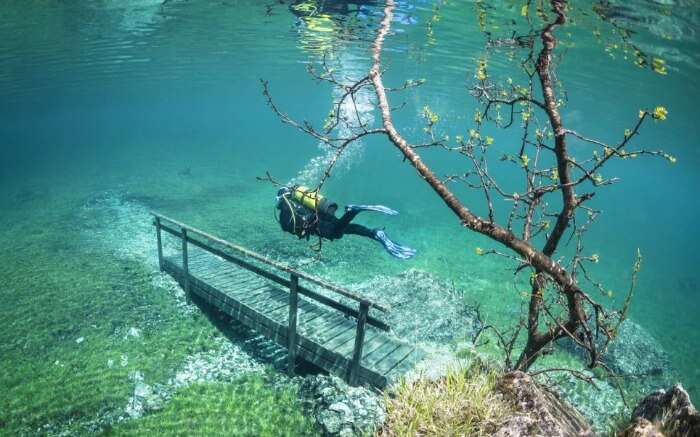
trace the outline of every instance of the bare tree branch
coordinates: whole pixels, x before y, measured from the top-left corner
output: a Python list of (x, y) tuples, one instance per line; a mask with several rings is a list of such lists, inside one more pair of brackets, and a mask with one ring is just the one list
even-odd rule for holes
[[(391, 107), (388, 94), (421, 85), (424, 81), (407, 80), (399, 87), (384, 86), (381, 53), (391, 30), (395, 0), (386, 0), (384, 13), (371, 48), (371, 67), (367, 75), (353, 81), (338, 77), (324, 59), (320, 71), (310, 66), (309, 71), (316, 79), (332, 84), (339, 92), (324, 128), (320, 130), (308, 123), (295, 121), (278, 109), (269, 93), (267, 82), (263, 81), (263, 92), (269, 105), (281, 120), (335, 149), (316, 190), (331, 176), (337, 161), (350, 144), (368, 135), (383, 134), (466, 228), (485, 236), (509, 250), (477, 249), (479, 255), (498, 255), (515, 263), (514, 280), (523, 272), (530, 272), (530, 291), (523, 293), (529, 298), (525, 314), (509, 336), (494, 326), (483, 323), (475, 338), (475, 344), (484, 331), (492, 330), (506, 353), (506, 367), (527, 370), (537, 358), (550, 353), (556, 340), (567, 337), (588, 354), (588, 367), (603, 366), (601, 358), (628, 311), (641, 261), (640, 255), (635, 265), (630, 290), (621, 310), (609, 311), (583, 290), (579, 278), (605, 296), (604, 286), (592, 277), (585, 264), (598, 262), (598, 255), (585, 255), (583, 241), (584, 235), (600, 212), (586, 205), (597, 193), (587, 189), (589, 181), (594, 188), (618, 182), (616, 177), (604, 177), (598, 172), (613, 158), (625, 159), (643, 155), (660, 156), (672, 162), (676, 159), (660, 150), (626, 149), (646, 119), (665, 119), (665, 109), (657, 108), (652, 112), (642, 110), (634, 126), (614, 146), (566, 128), (559, 109), (567, 100), (566, 93), (558, 89), (555, 66), (557, 43), (555, 32), (567, 23), (567, 0), (550, 0), (551, 13), (540, 8), (534, 18), (525, 13), (530, 30), (526, 35), (496, 38), (487, 32), (486, 53), (479, 63), (475, 84), (469, 91), (482, 105), (474, 114), (475, 129), (470, 129), (468, 136), (455, 136), (456, 144), (448, 142), (448, 136), (436, 133), (439, 117), (427, 107), (422, 108), (427, 142), (411, 144), (394, 125), (392, 112), (399, 107)], [(500, 165), (516, 166), (521, 173), (524, 189), (512, 193), (491, 174), (489, 156), (494, 139), (481, 131), (483, 122), (494, 122), (498, 128), (510, 128), (516, 121), (515, 114), (522, 120), (520, 141), (501, 155)], [(511, 80), (495, 83), (487, 75), (487, 54), (496, 47), (527, 51), (520, 64), (527, 79), (526, 87)], [(423, 160), (419, 151), (434, 148), (463, 156), (471, 167), (466, 171), (440, 177)], [(358, 115), (356, 96), (372, 88), (381, 117), (381, 127), (369, 128)], [(476, 214), (450, 189), (455, 182), (482, 192), (487, 211), (485, 218)], [(505, 224), (498, 224), (496, 200), (512, 202)], [(574, 150), (580, 145), (593, 148), (593, 155), (577, 161), (570, 151), (569, 139)], [(528, 336), (515, 364), (510, 358), (523, 328)], [(348, 101), (355, 108), (354, 119), (342, 119), (341, 106)], [(351, 133), (338, 137), (328, 136), (341, 123), (347, 124)], [(575, 241), (574, 256), (555, 255), (557, 250)], [(553, 204), (562, 205), (555, 211), (548, 200), (557, 194), (562, 198)], [(543, 27), (536, 28), (536, 17), (544, 21)], [(573, 371), (580, 379), (589, 380), (583, 373)], [(538, 52), (534, 43), (537, 38), (542, 42)], [(548, 371), (567, 371), (571, 369), (551, 369)], [(517, 235), (513, 229), (522, 225)]]

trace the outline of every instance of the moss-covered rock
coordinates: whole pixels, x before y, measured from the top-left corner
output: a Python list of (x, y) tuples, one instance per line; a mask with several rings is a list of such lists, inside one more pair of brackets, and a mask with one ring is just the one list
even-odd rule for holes
[(533, 381), (526, 373), (516, 371), (502, 375), (495, 389), (512, 407), (514, 412), (505, 418), (494, 435), (501, 437), (513, 437), (539, 435), (552, 437), (581, 436), (592, 436), (594, 433), (584, 417), (574, 408), (563, 401), (554, 393)]
[[(632, 423), (620, 435), (625, 436), (661, 435), (670, 437), (693, 436), (700, 435), (700, 415), (692, 403), (689, 395), (681, 385), (677, 384), (667, 390), (657, 390), (641, 400), (632, 413)], [(659, 432), (653, 435), (652, 432)]]

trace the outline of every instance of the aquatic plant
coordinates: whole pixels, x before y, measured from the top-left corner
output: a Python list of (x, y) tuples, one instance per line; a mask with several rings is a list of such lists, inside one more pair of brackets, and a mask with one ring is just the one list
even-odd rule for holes
[[(0, 257), (6, 261), (0, 271), (12, 288), (3, 288), (2, 293), (12, 294), (12, 305), (0, 306), (0, 322), (7, 328), (0, 332), (0, 388), (0, 435), (84, 435), (105, 432), (134, 416), (133, 400), (140, 388), (151, 387), (156, 395), (144, 414), (161, 407), (169, 400), (171, 391), (187, 392), (186, 385), (206, 381), (238, 384), (240, 374), (262, 371), (262, 365), (231, 340), (243, 338), (232, 332), (221, 333), (206, 314), (184, 306), (184, 297), (174, 280), (156, 270), (157, 266), (145, 247), (152, 246), (152, 231), (148, 223), (148, 209), (113, 193), (103, 193), (86, 201), (86, 193), (75, 190), (75, 197), (57, 196), (55, 200), (42, 200), (46, 205), (43, 214), (26, 214), (35, 211), (29, 205), (17, 208), (11, 213), (25, 218), (16, 222), (31, 229), (62, 225), (61, 232), (33, 233), (26, 238), (9, 238), (18, 231), (12, 226), (5, 226), (0, 233), (0, 240), (6, 242), (0, 253)], [(179, 421), (187, 420), (190, 413), (182, 410)], [(301, 414), (283, 409), (280, 414)], [(268, 417), (271, 423), (282, 420)]]
[[(488, 237), (509, 250), (475, 248), (477, 255), (498, 255), (514, 262), (515, 285), (522, 274), (527, 274), (527, 291), (519, 290), (529, 302), (517, 325), (504, 332), (489, 324), (483, 328), (493, 330), (505, 354), (506, 367), (527, 371), (538, 358), (551, 352), (554, 341), (567, 337), (588, 354), (588, 367), (605, 366), (601, 359), (621, 322), (626, 318), (637, 275), (641, 266), (641, 254), (637, 254), (628, 295), (621, 309), (610, 310), (587, 290), (599, 291), (603, 299), (611, 297), (611, 292), (590, 276), (587, 265), (601, 261), (599, 254), (584, 254), (584, 235), (601, 212), (589, 205), (599, 188), (618, 182), (618, 178), (603, 175), (602, 171), (610, 162), (646, 155), (660, 157), (674, 163), (676, 158), (660, 150), (630, 149), (631, 143), (647, 120), (664, 121), (669, 113), (664, 106), (639, 110), (639, 116), (616, 144), (595, 139), (568, 128), (560, 112), (567, 99), (556, 74), (557, 47), (560, 42), (555, 32), (570, 23), (569, 19), (579, 9), (565, 0), (549, 0), (547, 12), (544, 4), (528, 2), (519, 10), (518, 23), (509, 37), (494, 38), (489, 28), (488, 11), (482, 2), (475, 2), (481, 28), (486, 37), (485, 52), (479, 59), (470, 93), (481, 105), (474, 115), (474, 126), (464, 135), (451, 136), (437, 132), (441, 117), (426, 104), (422, 110), (427, 140), (419, 145), (408, 141), (394, 123), (389, 93), (419, 86), (425, 81), (409, 80), (397, 88), (384, 85), (382, 55), (385, 41), (390, 33), (396, 2), (387, 0), (382, 19), (371, 49), (372, 67), (365, 76), (349, 85), (324, 63), (320, 71), (313, 67), (308, 70), (317, 80), (329, 83), (343, 91), (333, 104), (331, 115), (321, 130), (309, 123), (296, 121), (278, 109), (272, 98), (267, 81), (261, 81), (268, 104), (282, 121), (311, 136), (335, 151), (316, 187), (317, 193), (331, 175), (339, 158), (351, 144), (366, 137), (379, 135), (387, 138), (466, 228)], [(373, 89), (381, 119), (381, 127), (373, 127), (358, 120), (340, 135), (332, 134), (344, 104), (366, 89)], [(419, 153), (423, 149), (437, 149), (463, 156), (470, 167), (466, 172), (440, 177), (435, 168), (427, 165)], [(494, 164), (489, 158), (494, 149), (495, 138), (482, 132), (487, 122), (503, 129), (519, 126), (521, 142)], [(497, 49), (506, 51), (510, 59), (518, 59), (523, 80), (495, 80), (489, 70), (489, 58)], [(467, 187), (483, 194), (484, 205), (466, 205), (450, 184)], [(519, 174), (525, 185), (514, 191), (497, 178), (496, 166), (502, 167), (510, 175)], [(497, 197), (512, 204), (509, 212), (498, 218), (493, 202)], [(575, 156), (569, 149), (570, 144), (588, 148), (590, 156)], [(654, 72), (665, 73), (662, 61), (652, 61)], [(569, 242), (574, 242), (573, 254), (564, 252)], [(493, 32), (504, 32), (494, 25)], [(274, 181), (269, 174), (264, 180)], [(629, 43), (629, 34), (622, 35)], [(428, 32), (432, 38), (432, 23)]]
[(494, 432), (501, 419), (511, 411), (511, 407), (494, 391), (498, 376), (494, 371), (481, 368), (477, 363), (466, 367), (453, 367), (447, 370), (446, 375), (436, 380), (421, 378), (413, 380), (402, 380), (385, 399), (387, 407), (387, 419), (383, 428), (378, 434), (382, 436), (436, 435), (446, 435), (450, 436), (465, 435), (473, 436), (490, 435)]
[(191, 434), (194, 429), (198, 435), (244, 435), (267, 436), (300, 436), (317, 434), (313, 423), (304, 415), (297, 399), (296, 391), (292, 385), (277, 389), (268, 383), (262, 375), (243, 377), (234, 384), (222, 384), (204, 383), (187, 386), (176, 393), (166, 407), (161, 411), (136, 420), (130, 421), (111, 429), (111, 433), (117, 435), (178, 435)]

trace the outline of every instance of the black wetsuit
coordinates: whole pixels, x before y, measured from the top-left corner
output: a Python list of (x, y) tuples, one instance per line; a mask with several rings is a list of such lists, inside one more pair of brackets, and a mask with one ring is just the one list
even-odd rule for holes
[(300, 238), (310, 238), (311, 235), (316, 235), (330, 240), (339, 239), (346, 234), (351, 234), (374, 238), (376, 232), (366, 227), (361, 225), (350, 223), (361, 210), (352, 210), (348, 211), (340, 218), (335, 217), (335, 215), (320, 211), (318, 213), (290, 199), (280, 198), (277, 207), (280, 211), (279, 221), (281, 228), (285, 231), (296, 235)]

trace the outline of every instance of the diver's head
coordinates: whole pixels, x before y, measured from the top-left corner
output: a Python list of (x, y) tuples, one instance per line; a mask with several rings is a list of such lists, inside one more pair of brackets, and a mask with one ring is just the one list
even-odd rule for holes
[(291, 192), (291, 188), (290, 188), (286, 186), (283, 186), (279, 188), (277, 194), (277, 199), (278, 199), (282, 197)]
[(277, 209), (281, 209), (282, 199), (289, 196), (288, 195), (292, 192), (292, 189), (286, 186), (281, 186), (278, 190), (275, 200)]

